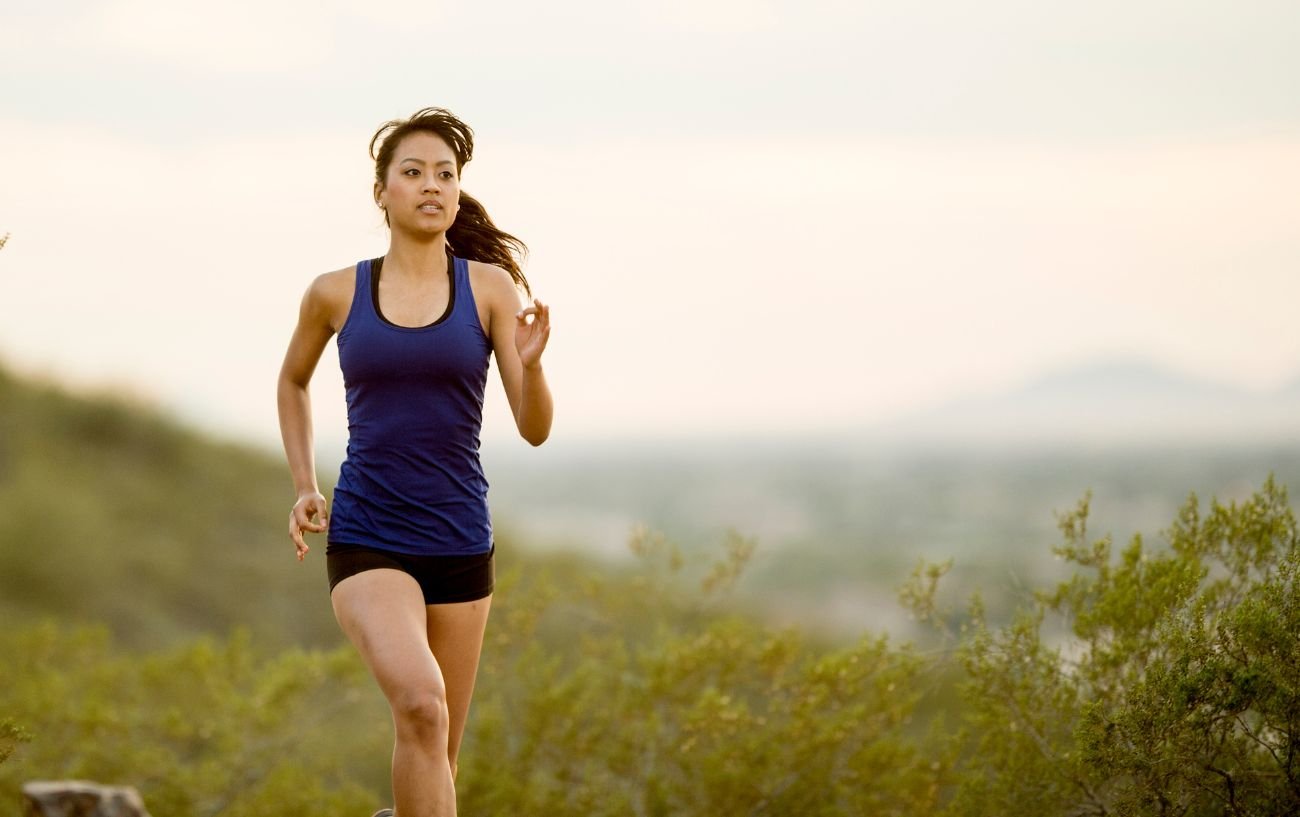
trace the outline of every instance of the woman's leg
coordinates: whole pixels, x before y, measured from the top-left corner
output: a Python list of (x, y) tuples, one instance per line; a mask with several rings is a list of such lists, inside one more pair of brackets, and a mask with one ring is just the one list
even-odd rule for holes
[(474, 687), (492, 596), (469, 602), (428, 605), (426, 611), (428, 644), (443, 674), (449, 715), (448, 755), (453, 778), (456, 774), (458, 753)]
[(396, 812), (399, 817), (452, 817), (456, 814), (455, 793), (448, 753), (449, 716), (446, 687), (442, 672), (429, 646), (423, 593), (415, 580), (401, 570), (372, 568), (339, 581), (331, 595), (335, 614), (344, 632), (359, 651), (391, 706), (395, 730), (392, 782)]

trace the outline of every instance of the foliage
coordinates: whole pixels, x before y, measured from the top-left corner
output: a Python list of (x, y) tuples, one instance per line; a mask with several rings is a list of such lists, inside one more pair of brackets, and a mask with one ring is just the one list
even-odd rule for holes
[(30, 735), (10, 718), (0, 719), (0, 764), (11, 756), (19, 744), (30, 740)]
[[(1066, 543), (1057, 552), (1079, 571), (1002, 625), (988, 620), (977, 599), (960, 619), (935, 602), (945, 565), (920, 567), (903, 595), (913, 610), (949, 632), (949, 648), (926, 652), (870, 634), (849, 645), (828, 645), (794, 629), (775, 630), (734, 611), (726, 595), (752, 553), (754, 543), (730, 533), (719, 562), (696, 571), (666, 537), (641, 529), (631, 540), (641, 568), (629, 577), (603, 572), (574, 558), (511, 567), (501, 575), (457, 783), (466, 813), (627, 814), (1135, 815), (1288, 814), (1299, 808), (1295, 762), (1300, 685), (1297, 527), (1283, 490), (1270, 481), (1247, 502), (1201, 510), (1192, 496), (1168, 532), (1168, 548), (1150, 549), (1140, 535), (1117, 553), (1109, 538), (1087, 538), (1088, 499), (1060, 520)], [(31, 729), (33, 741), (0, 769), (4, 789), (33, 777), (86, 777), (138, 785), (154, 810), (175, 815), (365, 812), (385, 800), (389, 727), (381, 698), (349, 649), (260, 655), (246, 636), (198, 640), (143, 656), (118, 650), (104, 632), (50, 626), (4, 632), (0, 649), (13, 659), (0, 671), (0, 711)], [(955, 676), (960, 696), (949, 698), (945, 680)], [(680, 578), (697, 575), (699, 589), (686, 591)]]
[(7, 657), (0, 669), (0, 709), (31, 725), (32, 742), (0, 769), (0, 786), (12, 792), (29, 779), (87, 778), (136, 786), (153, 812), (178, 816), (367, 813), (375, 797), (347, 777), (348, 748), (335, 732), (337, 716), (367, 683), (364, 671), (348, 650), (311, 653), (291, 650), (270, 658), (258, 655), (243, 633), (222, 641), (203, 639), (155, 654), (139, 655), (119, 650), (103, 629), (67, 628), (50, 625), (0, 633), (0, 653)]
[[(1110, 538), (1088, 540), (1089, 497), (1059, 520), (1066, 542), (1056, 553), (1081, 570), (1050, 592), (1043, 592), (1007, 626), (991, 627), (976, 600), (961, 631), (952, 635), (963, 670), (964, 727), (953, 743), (960, 756), (955, 793), (945, 813), (966, 815), (1012, 813), (1079, 815), (1276, 815), (1300, 813), (1300, 774), (1296, 753), (1300, 721), (1300, 606), (1295, 595), (1300, 561), (1296, 521), (1283, 489), (1270, 478), (1252, 499), (1225, 506), (1215, 501), (1205, 515), (1192, 495), (1167, 533), (1168, 548), (1150, 549), (1139, 534), (1117, 554)], [(933, 567), (919, 569), (905, 595), (923, 617), (940, 622), (934, 602), (935, 580), (943, 568)], [(1057, 616), (1064, 631), (1052, 634), (1047, 625)]]
[[(927, 651), (867, 632), (844, 644), (764, 624), (736, 589), (756, 549), (753, 540), (729, 530), (713, 563), (646, 528), (632, 534), (633, 568), (622, 570), (563, 553), (542, 557), (500, 540), (498, 586), (457, 781), (464, 813), (900, 815), (1256, 815), (1300, 813), (1295, 746), (1300, 714), (1300, 619), (1296, 523), (1283, 489), (1271, 480), (1243, 504), (1201, 506), (1192, 495), (1156, 549), (1138, 535), (1124, 548), (1089, 538), (1090, 497), (1059, 520), (1065, 542), (1056, 552), (1076, 573), (1005, 620), (975, 600), (963, 615), (936, 601), (950, 564), (922, 565), (902, 594), (907, 605), (946, 634), (947, 643)], [(125, 399), (85, 399), (19, 381), (0, 370), (0, 650), (0, 787), (8, 798), (29, 778), (83, 777), (138, 786), (155, 813), (188, 816), (370, 813), (386, 800), (391, 728), (384, 702), (329, 616), (319, 552), (298, 566), (283, 536), (283, 465), (260, 452), (211, 442)], [(252, 633), (212, 638), (236, 621), (248, 622)], [(33, 625), (36, 615), (57, 616), (59, 623)]]
[[(717, 601), (752, 553), (753, 544), (732, 533), (723, 558), (702, 573), (699, 594), (681, 599), (671, 578), (688, 567), (673, 544), (643, 529), (630, 543), (645, 565), (639, 593), (603, 582), (598, 575), (537, 576), (530, 606), (514, 606), (490, 627), (481, 689), (476, 698), (460, 774), (460, 800), (465, 813), (581, 815), (754, 814), (925, 814), (937, 805), (943, 760), (928, 754), (906, 734), (919, 695), (921, 662), (908, 651), (871, 634), (846, 647), (825, 648), (793, 630), (774, 631), (749, 618), (723, 612)], [(544, 635), (553, 618), (561, 619), (568, 646)], [(519, 598), (518, 586), (502, 588), (502, 600)]]
[[(775, 632), (723, 609), (724, 577), (739, 574), (753, 544), (733, 536), (722, 559), (702, 573), (709, 591), (688, 596), (673, 580), (684, 565), (671, 556), (672, 544), (647, 532), (634, 539), (645, 566), (631, 584), (562, 560), (527, 574), (515, 567), (501, 577), (457, 784), (465, 813), (638, 814), (720, 813), (923, 814), (938, 802), (940, 765), (905, 734), (918, 694), (919, 659), (875, 636), (841, 648), (825, 648), (793, 630)], [(154, 812), (180, 815), (319, 813), (369, 813), (385, 798), (390, 726), (379, 695), (349, 649), (261, 656), (244, 634), (220, 641), (204, 638), (148, 655), (119, 650), (104, 630), (43, 626), (0, 633), (0, 652), (17, 658), (0, 671), (0, 709), (32, 725), (34, 742), (0, 771), (0, 788), (11, 790), (32, 778), (82, 777), (136, 785)]]

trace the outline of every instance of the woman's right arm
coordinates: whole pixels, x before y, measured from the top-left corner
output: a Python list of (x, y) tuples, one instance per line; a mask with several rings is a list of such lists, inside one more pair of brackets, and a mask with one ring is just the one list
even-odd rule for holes
[(316, 480), (309, 388), (309, 383), (326, 344), (334, 332), (334, 297), (337, 273), (328, 273), (315, 279), (302, 299), (298, 322), (289, 344), (278, 380), (277, 397), (281, 434), (297, 497), (290, 514), (289, 531), (300, 562), (309, 550), (303, 536), (304, 532), (325, 532), (328, 524), (327, 506)]

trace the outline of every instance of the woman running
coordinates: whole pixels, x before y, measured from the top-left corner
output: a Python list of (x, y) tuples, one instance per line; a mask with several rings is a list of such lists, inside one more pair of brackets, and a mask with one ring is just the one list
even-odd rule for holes
[[(495, 352), (502, 383), (520, 434), (535, 446), (548, 439), (553, 405), (540, 361), (550, 333), (549, 308), (538, 300), (521, 310), (519, 290), (532, 294), (515, 256), (526, 251), (521, 241), (496, 228), (481, 205), (460, 189), (461, 172), (472, 156), (472, 130), (443, 108), (424, 108), (408, 119), (388, 122), (377, 131), (369, 148), (375, 163), (374, 198), (391, 230), (387, 255), (318, 276), (307, 289), (277, 384), (281, 433), (297, 496), (288, 525), (300, 562), (309, 551), (304, 532), (327, 532), (326, 560), (335, 617), (368, 666), (391, 707), (395, 730), (392, 783), (395, 811), (401, 817), (454, 816), (457, 756), (474, 686), (494, 584), (494, 543), (487, 505), (487, 486), (477, 453), (489, 356)], [(316, 481), (308, 385), (326, 343), (335, 334), (346, 390), (349, 438), (330, 513)]]

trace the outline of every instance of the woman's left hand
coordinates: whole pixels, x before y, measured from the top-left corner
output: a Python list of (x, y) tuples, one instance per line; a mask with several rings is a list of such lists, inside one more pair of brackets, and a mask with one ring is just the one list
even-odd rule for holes
[[(538, 366), (550, 334), (549, 308), (538, 299), (534, 299), (534, 304), (516, 313), (515, 344), (521, 363), (526, 369)], [(527, 321), (530, 315), (534, 317), (532, 321)]]

